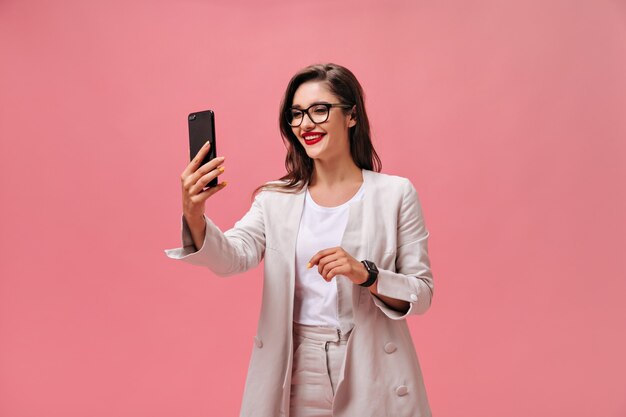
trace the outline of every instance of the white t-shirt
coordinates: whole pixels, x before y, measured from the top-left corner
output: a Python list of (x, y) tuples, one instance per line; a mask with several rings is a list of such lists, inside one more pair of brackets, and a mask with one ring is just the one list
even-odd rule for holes
[(323, 249), (340, 246), (343, 235), (347, 224), (349, 212), (349, 205), (352, 201), (363, 198), (364, 188), (363, 183), (356, 194), (348, 201), (336, 207), (323, 207), (314, 202), (307, 187), (305, 201), (297, 238), (296, 251), (296, 269), (294, 303), (294, 321), (301, 324), (313, 325), (329, 327), (339, 327), (337, 297), (337, 275), (330, 282), (326, 282), (319, 273), (317, 264), (308, 270), (307, 264), (311, 257)]

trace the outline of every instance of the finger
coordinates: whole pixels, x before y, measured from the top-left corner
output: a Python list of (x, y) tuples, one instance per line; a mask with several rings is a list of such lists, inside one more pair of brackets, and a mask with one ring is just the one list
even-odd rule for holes
[(330, 248), (334, 250), (333, 251), (326, 255), (322, 255), (322, 257), (317, 260), (317, 269), (320, 274), (322, 273), (322, 268), (328, 263), (340, 258), (340, 257), (345, 255), (343, 253), (340, 249), (342, 248)]
[(185, 177), (181, 177), (183, 181), (183, 188), (189, 190), (201, 177), (209, 172), (213, 169), (217, 168), (219, 164), (223, 163), (225, 157), (223, 156), (213, 158), (213, 159), (199, 168), (194, 172), (190, 174)]
[(315, 266), (321, 258), (327, 255), (335, 252), (340, 247), (336, 247), (332, 248), (329, 248), (322, 250), (318, 252), (312, 257), (307, 265), (307, 268), (311, 268), (314, 264)]
[(337, 260), (341, 258), (341, 253), (337, 252), (334, 252), (321, 258), (320, 258), (317, 264), (318, 266), (318, 271), (322, 276), (322, 271), (323, 273), (325, 267), (330, 263)]
[(214, 170), (222, 168), (221, 173), (224, 170), (223, 165), (225, 158), (224, 156), (220, 156), (215, 158), (203, 165), (194, 172), (189, 178), (190, 186), (198, 182), (200, 179), (202, 177)]
[(199, 150), (196, 155), (196, 157), (200, 157), (200, 161), (204, 155), (209, 151), (211, 146), (210, 140), (211, 139), (207, 140)]
[(195, 203), (200, 203), (207, 200), (210, 197), (221, 190), (226, 187), (227, 183), (226, 181), (220, 183), (216, 186), (208, 189), (199, 193), (191, 198), (191, 200)]
[(191, 186), (188, 191), (190, 195), (194, 195), (200, 192), (215, 178), (223, 173), (226, 168), (222, 166), (210, 171), (197, 179), (196, 183)]
[(180, 177), (185, 178), (194, 172), (195, 172), (198, 167), (206, 154), (210, 148), (210, 141), (207, 141), (201, 148), (196, 155), (190, 162), (184, 170)]
[(345, 260), (342, 258), (331, 262), (327, 263), (320, 274), (326, 281), (330, 281), (333, 277), (328, 274), (335, 268), (343, 266), (345, 264)]
[(343, 264), (331, 269), (327, 275), (327, 279), (326, 277), (327, 282), (329, 282), (336, 276), (340, 274), (345, 274), (349, 271), (348, 266), (349, 265)]
[(197, 183), (200, 178), (208, 173), (214, 169), (218, 168), (220, 164), (222, 164), (225, 159), (224, 155), (215, 158), (203, 165), (194, 172), (189, 175), (185, 178), (184, 177), (183, 186), (188, 189), (196, 183)]

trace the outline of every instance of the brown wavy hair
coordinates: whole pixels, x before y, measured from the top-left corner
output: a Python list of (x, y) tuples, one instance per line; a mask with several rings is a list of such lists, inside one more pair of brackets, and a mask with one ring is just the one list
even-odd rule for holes
[[(288, 193), (296, 193), (302, 190), (306, 182), (310, 181), (314, 166), (313, 162), (293, 132), (291, 127), (287, 121), (287, 113), (292, 104), (295, 93), (299, 86), (308, 81), (323, 81), (331, 92), (338, 97), (339, 101), (352, 106), (356, 105), (355, 111), (357, 123), (349, 129), (350, 152), (353, 160), (359, 168), (380, 172), (382, 168), (382, 163), (372, 144), (370, 133), (370, 127), (364, 103), (365, 95), (360, 84), (352, 72), (343, 66), (332, 63), (321, 63), (308, 66), (297, 72), (289, 82), (280, 105), (279, 124), (281, 135), (287, 151), (285, 162), (286, 174), (277, 180), (268, 182), (256, 188), (253, 193), (253, 197), (262, 190), (271, 190)], [(352, 109), (340, 109), (347, 115)]]

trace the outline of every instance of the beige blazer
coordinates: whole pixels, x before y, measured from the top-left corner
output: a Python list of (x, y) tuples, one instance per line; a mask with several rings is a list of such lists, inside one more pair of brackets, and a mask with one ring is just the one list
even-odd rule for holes
[[(337, 387), (333, 407), (335, 417), (425, 417), (431, 414), (419, 363), (406, 320), (408, 315), (425, 313), (430, 306), (433, 293), (433, 280), (427, 248), (429, 233), (426, 229), (417, 192), (409, 179), (363, 169), (365, 198), (350, 203), (349, 218), (340, 246), (358, 260), (368, 259), (376, 263), (379, 270), (378, 293), (409, 302), (410, 307), (406, 315), (393, 310), (367, 289), (353, 284), (345, 276), (336, 276), (338, 288), (352, 294), (354, 328), (347, 344), (344, 368)], [(264, 259), (264, 280), (262, 304), (257, 332), (255, 336), (242, 401), (240, 417), (288, 417), (291, 382), (292, 356), (292, 330), (296, 239), (305, 197), (304, 189), (297, 194), (263, 191), (256, 196), (249, 210), (231, 229), (223, 232), (205, 215), (206, 236), (202, 247), (196, 252), (186, 220), (182, 218), (182, 248), (164, 250), (168, 257), (206, 267), (221, 277), (238, 274), (256, 266)]]

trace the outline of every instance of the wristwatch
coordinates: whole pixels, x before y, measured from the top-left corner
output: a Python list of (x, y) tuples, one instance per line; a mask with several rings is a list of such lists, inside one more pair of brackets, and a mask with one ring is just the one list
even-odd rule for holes
[(368, 260), (362, 260), (361, 263), (364, 263), (363, 264), (367, 270), (369, 275), (368, 279), (363, 283), (358, 285), (364, 287), (369, 287), (375, 283), (377, 279), (379, 271), (374, 263)]

